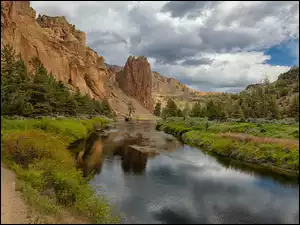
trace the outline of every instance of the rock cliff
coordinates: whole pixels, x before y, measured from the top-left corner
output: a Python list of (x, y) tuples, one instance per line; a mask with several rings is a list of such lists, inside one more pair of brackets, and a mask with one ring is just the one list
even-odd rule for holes
[(49, 71), (58, 79), (75, 87), (78, 87), (81, 92), (89, 94), (91, 97), (100, 98), (105, 97), (105, 90), (104, 83), (108, 79), (106, 66), (104, 64), (104, 58), (88, 47), (86, 45), (86, 38), (84, 33), (76, 29), (74, 25), (69, 24), (63, 16), (59, 17), (39, 16), (36, 20), (36, 12), (30, 6), (29, 1), (3, 1), (4, 21), (4, 31), (2, 40), (4, 44), (11, 44), (15, 48), (16, 52), (21, 54), (28, 67), (29, 61), (32, 57), (38, 56), (45, 67)]
[(136, 58), (137, 57), (130, 56), (127, 61), (123, 70), (117, 74), (116, 78), (119, 83), (120, 88), (124, 91), (127, 95), (132, 97), (139, 101), (143, 106), (151, 111), (153, 110), (152, 87), (152, 74), (151, 69), (146, 57), (141, 56)]
[(64, 16), (51, 17), (44, 15), (40, 15), (36, 16), (36, 12), (31, 8), (29, 1), (2, 1), (3, 11), (3, 29), (1, 33), (1, 49), (4, 44), (11, 44), (18, 54), (20, 53), (27, 67), (30, 68), (30, 60), (37, 55), (47, 70), (53, 74), (55, 78), (65, 83), (71, 90), (77, 87), (83, 93), (85, 93), (96, 99), (100, 99), (107, 98), (113, 109), (119, 114), (125, 115), (127, 112), (127, 105), (129, 101), (132, 101), (136, 109), (136, 114), (148, 117), (152, 111), (156, 103), (163, 95), (165, 100), (170, 96), (179, 96), (186, 97), (199, 94), (173, 78), (169, 78), (162, 76), (158, 73), (151, 71), (150, 65), (145, 57), (129, 57), (124, 67), (113, 65), (104, 64), (104, 58), (98, 54), (86, 45), (86, 36), (84, 32), (77, 30), (75, 26), (69, 23)]

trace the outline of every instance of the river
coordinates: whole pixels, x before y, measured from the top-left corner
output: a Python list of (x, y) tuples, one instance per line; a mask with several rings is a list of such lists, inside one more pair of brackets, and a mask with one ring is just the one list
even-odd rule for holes
[[(92, 145), (96, 146), (94, 151), (89, 154), (90, 160), (87, 167), (95, 169), (96, 173), (90, 183), (95, 190), (108, 198), (110, 202), (116, 206), (117, 210), (126, 213), (125, 223), (182, 223), (186, 224), (203, 223), (299, 223), (299, 182), (290, 180), (273, 174), (243, 166), (234, 164), (206, 154), (200, 150), (183, 144), (161, 132), (155, 130), (153, 122), (134, 122), (126, 123), (118, 122), (113, 130), (104, 138), (94, 138)], [(152, 154), (146, 154), (127, 147), (133, 144), (142, 145), (156, 149), (160, 153)], [(134, 136), (136, 134), (140, 135), (136, 140), (128, 143), (126, 135)], [(116, 142), (120, 144), (111, 144)]]

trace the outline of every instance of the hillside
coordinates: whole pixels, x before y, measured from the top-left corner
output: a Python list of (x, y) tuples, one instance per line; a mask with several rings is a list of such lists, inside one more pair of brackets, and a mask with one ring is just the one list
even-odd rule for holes
[[(155, 105), (157, 102), (161, 102), (163, 107), (166, 105), (168, 98), (172, 98), (176, 101), (187, 101), (191, 102), (197, 100), (200, 96), (214, 95), (218, 93), (210, 92), (202, 92), (196, 91), (190, 88), (186, 85), (173, 78), (170, 78), (162, 75), (158, 72), (152, 71), (152, 95)], [(123, 66), (105, 64), (110, 72), (112, 79), (117, 73), (121, 72), (124, 68)]]
[(213, 95), (206, 95), (192, 101), (175, 101), (176, 105), (182, 110), (187, 102), (192, 110), (190, 115), (203, 117), (204, 116), (211, 116), (215, 118), (233, 118), (237, 119), (244, 118), (253, 118), (276, 119), (293, 118), (298, 119), (299, 113), (299, 67), (293, 67), (288, 71), (279, 75), (277, 80), (271, 83), (266, 78), (262, 84), (252, 84), (247, 86), (242, 92), (234, 94), (230, 93), (220, 93)]
[(242, 92), (247, 92), (255, 90), (259, 88), (269, 89), (268, 90), (268, 94), (276, 96), (276, 101), (279, 106), (280, 110), (284, 113), (284, 112), (288, 107), (293, 97), (299, 95), (299, 67), (293, 67), (288, 71), (279, 75), (277, 80), (271, 83), (267, 81), (264, 82), (266, 83), (248, 85), (244, 91)]
[[(147, 89), (145, 85), (149, 85), (152, 96), (143, 96), (139, 99), (140, 94), (134, 89), (135, 93), (125, 93), (124, 88), (132, 81), (132, 77), (136, 75), (137, 71), (143, 71), (147, 63), (134, 63), (139, 65), (139, 68), (135, 68), (126, 75), (126, 79), (123, 83), (123, 88), (120, 88), (120, 79), (116, 80), (117, 75), (124, 70), (126, 70), (126, 66), (109, 65), (105, 63), (105, 59), (97, 54), (94, 50), (88, 47), (86, 43), (86, 34), (68, 22), (64, 16), (60, 16), (52, 17), (44, 15), (38, 15), (37, 20), (35, 10), (31, 9), (29, 1), (2, 1), (3, 11), (3, 31), (2, 35), (1, 50), (6, 43), (12, 45), (16, 52), (21, 55), (27, 68), (31, 69), (30, 60), (37, 56), (47, 71), (49, 71), (58, 81), (62, 81), (71, 90), (78, 88), (81, 93), (87, 94), (94, 99), (107, 99), (113, 110), (120, 115), (124, 115), (129, 101), (132, 101), (136, 110), (136, 115), (143, 114), (151, 115), (151, 112), (158, 100), (164, 101), (171, 93), (175, 96), (190, 99), (194, 94), (203, 95), (190, 89), (173, 78), (167, 78), (155, 72), (152, 73), (149, 65), (150, 74), (148, 71), (143, 79), (150, 81), (145, 83), (141, 82), (141, 90)], [(144, 105), (144, 98), (148, 98), (149, 105)]]

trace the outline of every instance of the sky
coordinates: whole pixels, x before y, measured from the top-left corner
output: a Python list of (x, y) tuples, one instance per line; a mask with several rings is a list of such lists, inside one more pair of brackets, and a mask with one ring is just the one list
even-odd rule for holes
[(32, 1), (31, 5), (39, 14), (53, 16), (65, 16), (69, 22), (87, 34), (87, 45), (96, 51), (105, 58), (106, 63), (124, 66), (129, 55), (146, 56), (151, 66), (152, 71), (159, 71), (162, 75), (175, 78), (193, 88), (200, 91), (237, 92), (243, 90), (247, 85), (259, 82), (267, 76), (271, 82), (276, 80), (279, 74), (284, 72), (294, 65), (299, 65), (299, 1), (256, 1), (250, 2), (242, 1), (182, 1), (157, 2), (145, 1), (117, 1), (113, 2), (97, 1), (70, 1), (66, 2)]

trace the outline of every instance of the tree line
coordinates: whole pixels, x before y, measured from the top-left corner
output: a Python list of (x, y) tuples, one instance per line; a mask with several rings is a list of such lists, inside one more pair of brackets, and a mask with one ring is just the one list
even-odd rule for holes
[[(278, 80), (272, 84), (266, 78), (263, 84), (256, 85), (252, 87), (249, 87), (245, 90), (237, 94), (232, 94), (224, 93), (214, 97), (203, 98), (203, 100), (196, 102), (191, 108), (187, 102), (183, 110), (181, 110), (172, 99), (168, 99), (166, 107), (162, 109), (160, 101), (155, 106), (154, 114), (163, 118), (172, 117), (183, 117), (187, 116), (194, 117), (206, 117), (211, 120), (221, 120), (230, 118), (242, 120), (250, 118), (281, 119), (287, 117), (295, 118), (297, 121), (299, 117), (299, 67), (294, 67), (285, 74), (280, 75)], [(280, 103), (284, 100), (284, 103)]]
[(49, 115), (62, 115), (66, 116), (89, 115), (111, 115), (112, 111), (107, 100), (100, 101), (92, 99), (87, 95), (80, 94), (78, 87), (76, 91), (73, 95), (61, 81), (57, 81), (52, 74), (47, 71), (41, 62), (37, 57), (33, 58), (30, 62), (33, 69), (29, 72), (25, 64), (20, 55), (16, 55), (16, 53), (12, 46), (6, 44), (1, 51), (1, 115), (16, 115), (29, 117)]

